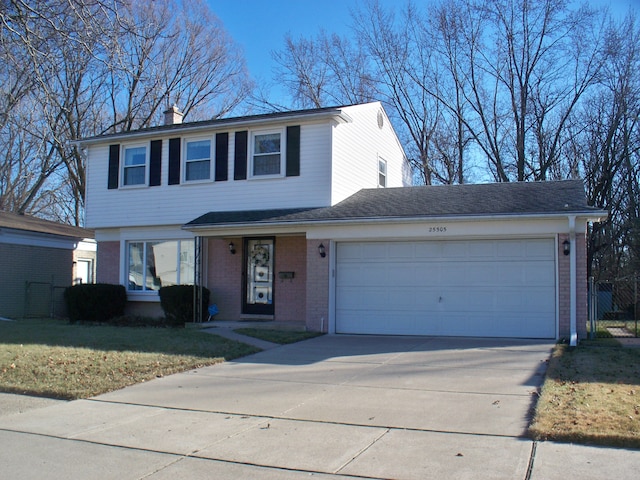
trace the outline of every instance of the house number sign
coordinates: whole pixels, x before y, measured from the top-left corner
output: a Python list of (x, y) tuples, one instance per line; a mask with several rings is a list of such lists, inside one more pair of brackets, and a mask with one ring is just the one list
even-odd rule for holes
[(430, 226), (428, 230), (429, 233), (443, 233), (447, 231), (447, 227), (445, 226)]

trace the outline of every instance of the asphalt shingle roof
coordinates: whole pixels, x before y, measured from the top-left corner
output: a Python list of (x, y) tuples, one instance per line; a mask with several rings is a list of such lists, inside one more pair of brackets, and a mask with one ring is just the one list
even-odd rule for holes
[(50, 221), (27, 215), (20, 215), (4, 211), (0, 211), (0, 229), (5, 228), (17, 230), (41, 233), (76, 238), (93, 238), (95, 233), (91, 230)]
[(210, 212), (188, 223), (186, 227), (255, 223), (297, 223), (358, 220), (381, 218), (416, 218), (476, 216), (558, 214), (600, 212), (600, 210), (587, 205), (582, 180), (568, 180), (549, 182), (523, 182), (452, 185), (423, 186), (381, 189), (363, 189), (332, 207), (228, 212)]

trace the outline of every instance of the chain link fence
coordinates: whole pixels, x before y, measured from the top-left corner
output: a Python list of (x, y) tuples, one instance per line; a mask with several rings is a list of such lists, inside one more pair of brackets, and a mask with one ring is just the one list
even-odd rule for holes
[(607, 282), (596, 282), (590, 278), (589, 287), (589, 323), (588, 327), (590, 338), (603, 337), (614, 337), (619, 338), (640, 336), (639, 326), (640, 320), (640, 299), (639, 292), (640, 274), (634, 277)]

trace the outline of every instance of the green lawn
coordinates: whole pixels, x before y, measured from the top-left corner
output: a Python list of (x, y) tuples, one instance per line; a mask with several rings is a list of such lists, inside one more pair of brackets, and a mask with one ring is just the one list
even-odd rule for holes
[(6, 392), (65, 399), (85, 398), (162, 376), (204, 366), (211, 365), (257, 352), (258, 348), (203, 332), (198, 329), (117, 327), (101, 325), (72, 325), (65, 321), (48, 319), (30, 319), (14, 322), (0, 321), (0, 391)]

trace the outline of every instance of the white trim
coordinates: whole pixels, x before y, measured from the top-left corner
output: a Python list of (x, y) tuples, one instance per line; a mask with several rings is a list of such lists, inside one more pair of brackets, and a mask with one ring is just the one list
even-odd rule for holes
[(576, 216), (569, 216), (569, 228), (570, 250), (570, 331), (570, 346), (574, 347), (577, 346), (577, 294), (576, 290), (577, 286), (577, 268), (576, 245)]
[(58, 235), (35, 232), (28, 232), (4, 228), (0, 228), (0, 244), (8, 244), (30, 246), (61, 249), (72, 250), (76, 249), (81, 239), (79, 238), (56, 236)]
[(559, 264), (560, 260), (559, 253), (559, 239), (557, 234), (554, 239), (555, 257), (555, 279), (556, 291), (555, 295), (556, 309), (556, 339), (560, 338), (560, 279)]

